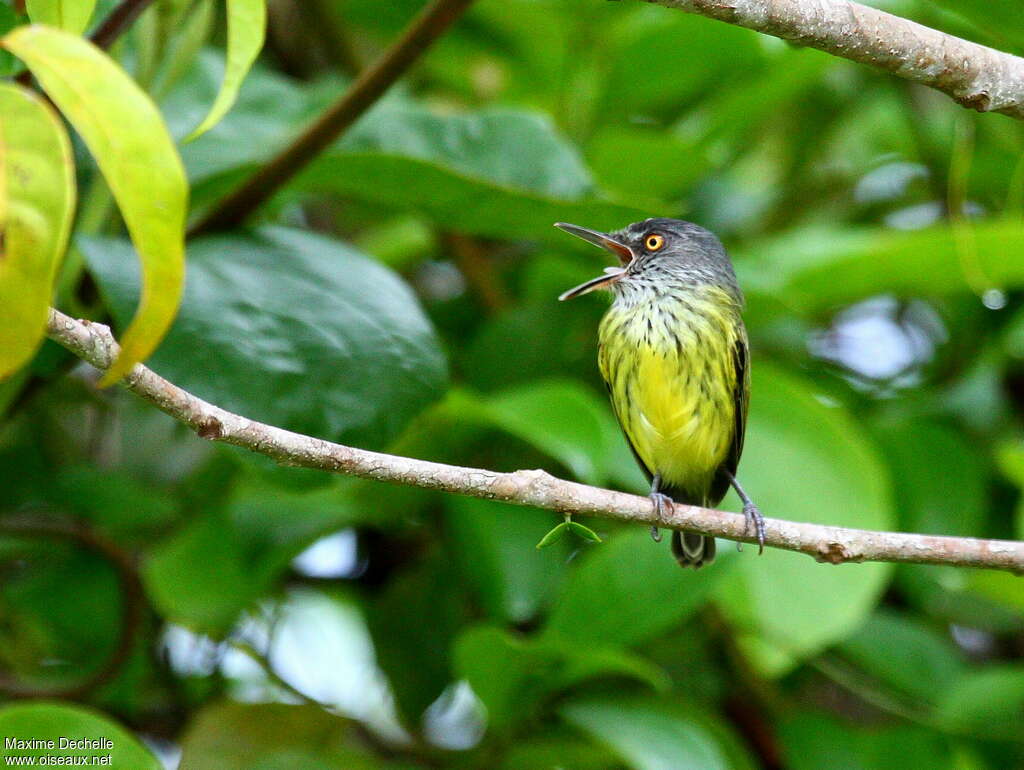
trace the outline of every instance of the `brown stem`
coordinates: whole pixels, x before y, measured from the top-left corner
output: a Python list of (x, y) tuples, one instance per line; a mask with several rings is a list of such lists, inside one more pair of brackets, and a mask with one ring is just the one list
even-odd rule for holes
[(83, 547), (96, 552), (109, 561), (117, 573), (122, 599), (122, 609), (119, 636), (115, 649), (100, 668), (79, 682), (69, 685), (50, 688), (30, 686), (8, 675), (0, 675), (0, 691), (11, 698), (52, 698), (75, 699), (83, 697), (115, 678), (132, 653), (143, 616), (144, 594), (133, 559), (119, 547), (78, 522), (53, 518), (9, 516), (0, 519), (0, 534), (44, 538), (70, 539)]
[(138, 17), (150, 4), (153, 0), (123, 0), (104, 20), (102, 24), (92, 33), (89, 40), (102, 49), (108, 49), (117, 39)]
[(474, 0), (434, 0), (409, 25), (402, 34), (375, 63), (363, 72), (340, 99), (330, 107), (291, 144), (232, 192), (215, 204), (189, 231), (189, 237), (237, 227), (358, 119), (429, 47), (444, 32), (463, 14)]

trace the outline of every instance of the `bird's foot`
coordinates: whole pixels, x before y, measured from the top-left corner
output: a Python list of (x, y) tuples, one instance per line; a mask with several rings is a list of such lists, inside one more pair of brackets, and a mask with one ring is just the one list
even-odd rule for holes
[[(746, 502), (743, 507), (743, 514), (745, 519), (744, 536), (749, 535), (752, 531), (756, 533), (759, 548), (758, 553), (759, 555), (763, 553), (765, 538), (765, 519), (756, 505), (751, 502)], [(737, 543), (738, 550), (742, 550), (742, 543)]]
[[(673, 508), (673, 500), (668, 496), (662, 493), (654, 491), (649, 496), (654, 506), (656, 516), (659, 521), (663, 521), (665, 511), (672, 512)], [(661, 542), (662, 538), (657, 525), (651, 526), (651, 533), (652, 539), (656, 542)]]

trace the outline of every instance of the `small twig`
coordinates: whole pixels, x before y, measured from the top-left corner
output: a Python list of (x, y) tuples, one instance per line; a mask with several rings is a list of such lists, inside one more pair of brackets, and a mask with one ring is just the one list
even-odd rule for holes
[(409, 24), (398, 40), (393, 43), (372, 66), (364, 70), (343, 96), (329, 108), (293, 142), (237, 188), (215, 204), (189, 231), (190, 237), (241, 225), (253, 212), (269, 199), (287, 182), (333, 142), (385, 93), (388, 89), (471, 4), (474, 0), (435, 0)]
[(103, 23), (90, 35), (90, 40), (101, 49), (108, 49), (117, 39), (138, 17), (150, 4), (153, 0), (124, 0), (104, 19)]
[(943, 92), (965, 107), (982, 112), (994, 111), (1024, 120), (1024, 59), (938, 31), (892, 14), (847, 0), (646, 0), (653, 3), (712, 18), (774, 36), (874, 67)]
[[(686, 530), (743, 542), (754, 542), (756, 537), (747, 533), (743, 515), (679, 504), (659, 519), (650, 499), (558, 479), (541, 470), (524, 470), (507, 473), (449, 465), (353, 448), (254, 421), (203, 401), (140, 364), (122, 381), (122, 385), (196, 431), (200, 437), (239, 446), (267, 456), (284, 465), (312, 468), (375, 480), (554, 510), (561, 513), (591, 515), (632, 523)], [(981, 567), (1024, 573), (1024, 542), (872, 531), (767, 519), (765, 545), (808, 554), (819, 561), (832, 563), (878, 561)], [(120, 349), (106, 325), (76, 320), (51, 308), (47, 336), (97, 368), (107, 370)]]
[(122, 599), (122, 608), (118, 641), (114, 650), (101, 667), (81, 681), (67, 686), (49, 687), (30, 686), (8, 675), (0, 676), (0, 692), (11, 698), (52, 698), (75, 699), (83, 697), (115, 678), (131, 655), (142, 621), (144, 602), (144, 594), (134, 560), (119, 547), (78, 522), (63, 519), (19, 516), (0, 517), (0, 534), (17, 536), (68, 539), (99, 554), (110, 562), (117, 573)]

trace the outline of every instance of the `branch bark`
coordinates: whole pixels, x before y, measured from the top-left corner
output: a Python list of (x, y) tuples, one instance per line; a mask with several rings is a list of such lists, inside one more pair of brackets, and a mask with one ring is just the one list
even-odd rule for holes
[(363, 72), (342, 97), (330, 107), (293, 142), (237, 188), (215, 204), (189, 231), (190, 237), (239, 226), (286, 183), (335, 140), (377, 101), (398, 78), (464, 13), (474, 0), (434, 0), (406, 29), (375, 63)]
[[(678, 504), (659, 519), (650, 499), (558, 479), (541, 470), (524, 470), (508, 473), (454, 466), (349, 447), (251, 420), (206, 402), (138, 364), (122, 382), (125, 387), (206, 438), (242, 447), (265, 455), (284, 465), (313, 468), (376, 480), (576, 514), (583, 514), (640, 524), (693, 531), (741, 542), (754, 542), (754, 538), (746, 533), (743, 515)], [(871, 531), (768, 519), (765, 545), (808, 554), (819, 561), (833, 563), (875, 561), (939, 564), (1000, 569), (1024, 574), (1024, 542)], [(107, 370), (120, 350), (107, 326), (74, 319), (51, 308), (47, 336), (98, 369)]]
[(953, 36), (888, 13), (847, 0), (646, 0), (649, 2), (716, 19), (774, 36), (874, 67), (943, 92), (962, 105), (980, 112), (998, 112), (1024, 120), (1024, 59)]

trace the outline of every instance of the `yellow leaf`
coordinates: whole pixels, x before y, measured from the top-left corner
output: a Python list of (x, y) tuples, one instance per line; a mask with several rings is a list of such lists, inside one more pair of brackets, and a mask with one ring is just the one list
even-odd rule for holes
[(96, 4), (96, 0), (26, 0), (26, 10), (30, 19), (34, 23), (50, 25), (74, 34), (78, 35), (85, 31), (92, 16)]
[(227, 0), (228, 38), (225, 74), (218, 94), (209, 112), (200, 125), (191, 132), (185, 141), (191, 141), (207, 131), (218, 123), (234, 104), (243, 81), (260, 51), (264, 41), (266, 25), (266, 13), (265, 0)]
[(57, 268), (66, 248), (75, 204), (74, 168), (70, 143), (62, 123), (45, 102), (27, 90), (10, 83), (0, 83), (0, 306), (3, 310), (3, 322), (0, 326), (0, 380), (6, 378), (29, 361), (43, 337)]
[(142, 266), (142, 292), (136, 315), (122, 337), (119, 357), (101, 381), (102, 386), (116, 382), (156, 348), (175, 317), (183, 289), (184, 271), (184, 232), (188, 191), (184, 168), (162, 118), (154, 103), (114, 61), (87, 40), (56, 29), (35, 25), (14, 29), (0, 43), (24, 62), (91, 151), (118, 204)]

